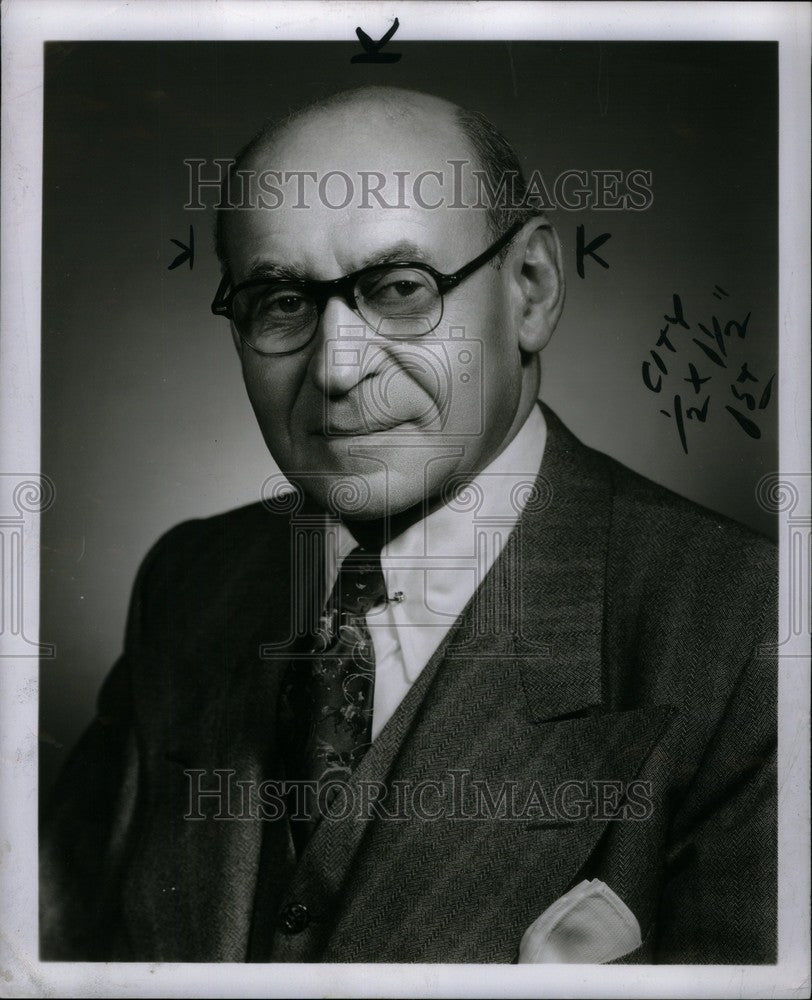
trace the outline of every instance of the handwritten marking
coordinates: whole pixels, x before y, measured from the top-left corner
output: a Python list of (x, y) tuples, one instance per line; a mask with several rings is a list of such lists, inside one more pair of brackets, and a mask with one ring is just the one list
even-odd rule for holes
[(364, 50), (363, 54), (359, 53), (351, 57), (350, 62), (354, 64), (361, 63), (394, 63), (401, 59), (401, 53), (391, 52), (385, 53), (381, 51), (397, 30), (399, 26), (399, 19), (395, 17), (393, 24), (387, 32), (376, 42), (359, 27), (356, 28), (356, 34)]
[[(704, 385), (712, 380), (713, 375), (703, 376), (694, 362), (688, 361), (688, 376), (680, 380), (690, 386), (694, 393), (684, 402), (680, 393), (673, 395), (673, 412), (660, 408), (659, 413), (675, 421), (683, 451), (688, 454), (686, 420), (704, 424), (708, 421), (710, 398), (708, 393), (703, 401), (698, 400)], [(706, 339), (692, 338), (692, 343), (702, 351), (707, 359), (720, 368), (728, 368), (728, 343), (746, 339), (751, 313), (740, 321), (732, 319), (724, 323), (714, 314), (708, 323), (697, 322), (696, 325)], [(735, 379), (729, 386), (733, 399), (743, 404), (750, 413), (766, 410), (771, 401), (775, 372), (766, 382), (759, 398), (755, 395), (737, 387), (750, 383), (761, 383), (760, 379), (744, 360)], [(650, 361), (643, 361), (641, 368), (642, 382), (652, 394), (661, 394), (665, 387), (664, 377), (669, 375), (668, 367), (655, 349), (649, 353), (659, 373), (655, 372)], [(667, 337), (674, 326), (681, 326), (687, 330), (693, 329), (685, 316), (680, 296), (676, 292), (672, 295), (674, 315), (663, 314), (666, 325), (660, 332), (656, 347), (664, 346), (677, 355), (677, 350)], [(754, 439), (761, 438), (761, 430), (754, 420), (730, 404), (723, 408), (731, 415), (744, 432)], [(712, 293), (715, 298), (730, 297), (730, 293), (716, 283)], [(710, 347), (706, 340), (714, 342), (714, 347)], [(669, 358), (669, 364), (676, 359)]]
[(606, 233), (602, 234), (585, 245), (584, 238), (584, 225), (578, 225), (576, 233), (576, 262), (577, 272), (580, 278), (584, 279), (584, 260), (587, 256), (591, 257), (605, 269), (609, 269), (609, 264), (601, 257), (595, 251), (611, 238), (611, 233)]
[(182, 265), (184, 262), (189, 261), (189, 269), (192, 270), (194, 262), (194, 237), (193, 226), (189, 225), (189, 242), (188, 246), (173, 238), (171, 241), (184, 252), (178, 255), (168, 267), (171, 270)]

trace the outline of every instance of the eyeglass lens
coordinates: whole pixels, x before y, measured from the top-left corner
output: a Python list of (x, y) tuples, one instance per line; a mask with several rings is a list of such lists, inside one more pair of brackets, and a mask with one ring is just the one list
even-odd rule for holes
[[(442, 298), (433, 275), (419, 268), (397, 267), (383, 267), (364, 272), (357, 280), (353, 292), (358, 313), (374, 332), (389, 339), (409, 339), (425, 335), (439, 324), (442, 314)], [(231, 306), (234, 322), (241, 337), (257, 350), (264, 353), (285, 353), (302, 347), (309, 341), (318, 323), (319, 308), (316, 300), (295, 284), (276, 281), (241, 289), (235, 296)]]

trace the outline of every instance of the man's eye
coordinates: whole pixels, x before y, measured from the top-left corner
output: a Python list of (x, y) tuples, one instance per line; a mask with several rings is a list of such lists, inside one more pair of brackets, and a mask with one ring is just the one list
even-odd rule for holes
[(282, 290), (278, 289), (262, 294), (256, 301), (253, 308), (254, 316), (267, 322), (282, 321), (301, 318), (309, 314), (311, 303), (309, 299), (295, 290)]
[(431, 293), (432, 287), (431, 279), (416, 270), (394, 270), (396, 271), (378, 275), (368, 282), (367, 286), (361, 285), (361, 292), (366, 300), (381, 306), (394, 304), (426, 296)]
[(419, 282), (402, 279), (383, 284), (376, 293), (376, 296), (384, 296), (405, 298), (416, 293), (422, 287)]
[(266, 304), (266, 308), (272, 309), (270, 311), (280, 312), (284, 314), (294, 314), (304, 308), (304, 301), (301, 297), (289, 295), (277, 297)]

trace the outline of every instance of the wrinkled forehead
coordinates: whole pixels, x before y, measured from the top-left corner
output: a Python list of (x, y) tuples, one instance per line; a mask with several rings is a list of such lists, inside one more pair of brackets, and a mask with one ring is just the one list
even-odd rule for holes
[(263, 261), (283, 264), (319, 279), (332, 278), (364, 266), (366, 259), (400, 244), (416, 246), (420, 258), (441, 270), (454, 270), (489, 244), (486, 211), (477, 207), (470, 169), (474, 158), (469, 143), (443, 108), (433, 114), (423, 109), (401, 117), (362, 107), (314, 115), (281, 128), (268, 143), (252, 152), (240, 165), (240, 186), (231, 199), (246, 206), (226, 213), (225, 242), (234, 280), (241, 281)]

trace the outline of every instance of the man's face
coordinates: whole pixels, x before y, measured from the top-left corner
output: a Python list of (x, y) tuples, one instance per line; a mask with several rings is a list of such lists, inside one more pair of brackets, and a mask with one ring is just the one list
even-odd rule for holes
[[(390, 340), (374, 331), (339, 297), (330, 298), (309, 344), (291, 355), (262, 356), (236, 338), (248, 394), (270, 452), (282, 471), (323, 506), (363, 519), (392, 515), (438, 495), (450, 478), (478, 472), (499, 451), (517, 410), (522, 380), (521, 357), (511, 311), (507, 272), (486, 264), (445, 296), (441, 323), (419, 339)], [(319, 179), (330, 171), (344, 171), (356, 187), (347, 209), (333, 209), (319, 199), (316, 182), (309, 182), (306, 208), (297, 208), (297, 182), (281, 186), (286, 196), (280, 208), (231, 211), (226, 226), (226, 242), (234, 285), (253, 277), (258, 269), (272, 264), (295, 269), (313, 280), (334, 279), (390, 256), (421, 260), (443, 273), (454, 273), (494, 242), (483, 211), (419, 208), (411, 195), (411, 180), (426, 169), (450, 171), (447, 160), (471, 155), (452, 127), (430, 130), (431, 120), (397, 123), (371, 110), (367, 117), (355, 111), (313, 116), (291, 126), (245, 166), (257, 171), (315, 171)], [(370, 199), (371, 207), (359, 208), (359, 171), (379, 170), (388, 179), (382, 194), (388, 205), (397, 202), (395, 171), (408, 171), (406, 208), (387, 208)], [(330, 203), (341, 203), (345, 187), (327, 188)], [(424, 201), (432, 202), (435, 188), (424, 185)]]

